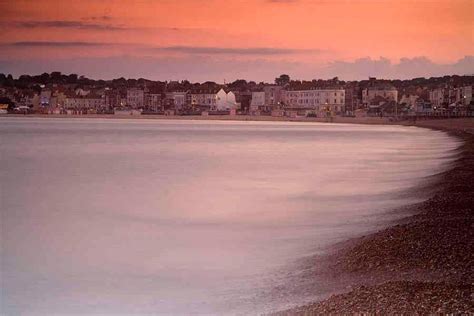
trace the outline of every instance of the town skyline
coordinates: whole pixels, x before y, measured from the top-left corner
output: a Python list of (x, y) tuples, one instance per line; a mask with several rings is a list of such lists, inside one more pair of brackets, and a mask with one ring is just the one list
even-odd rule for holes
[(443, 80), (443, 78), (465, 78), (468, 80), (474, 79), (474, 73), (470, 73), (462, 75), (450, 73), (446, 73), (438, 76), (422, 76), (406, 78), (395, 78), (375, 76), (368, 76), (360, 79), (348, 80), (337, 75), (326, 78), (321, 77), (303, 78), (291, 76), (286, 72), (279, 73), (269, 80), (256, 80), (252, 78), (239, 77), (233, 80), (223, 80), (221, 81), (208, 79), (200, 80), (178, 79), (169, 78), (159, 79), (154, 79), (142, 76), (131, 77), (127, 77), (123, 75), (119, 75), (111, 78), (105, 78), (101, 77), (97, 78), (87, 76), (85, 73), (65, 72), (58, 70), (52, 70), (39, 73), (23, 73), (15, 74), (7, 72), (0, 72), (0, 81), (2, 82), (10, 78), (17, 81), (27, 78), (30, 80), (36, 80), (36, 83), (40, 83), (41, 77), (47, 76), (48, 83), (53, 83), (53, 76), (71, 76), (81, 81), (81, 79), (100, 82), (110, 82), (118, 80), (126, 80), (162, 83), (179, 82), (187, 82), (190, 84), (201, 84), (212, 83), (218, 85), (223, 86), (237, 82), (244, 81), (250, 83), (269, 85), (278, 84), (276, 81), (282, 76), (288, 76), (289, 81), (294, 82), (314, 82), (327, 82), (336, 81), (340, 83), (357, 83), (371, 80), (371, 78), (380, 81), (394, 82), (399, 81), (409, 81), (421, 79), (424, 80)]
[(449, 74), (465, 75), (474, 73), (473, 24), (470, 14), (473, 10), (473, 2), (468, 0), (442, 1), (437, 0), (417, 1), (373, 1), (255, 0), (227, 1), (224, 9), (216, 0), (202, 1), (102, 1), (62, 2), (44, 0), (40, 1), (0, 1), (0, 28), (3, 34), (0, 44), (0, 72), (14, 74), (50, 72), (56, 70), (66, 73), (82, 73), (93, 79), (110, 79), (120, 77), (145, 77), (152, 80), (231, 81), (241, 78), (267, 82), (282, 72), (305, 80), (316, 77), (327, 79), (337, 76), (344, 80), (360, 80), (370, 76), (401, 79), (438, 76)]
[(202, 83), (185, 81), (154, 81), (142, 78), (134, 79), (93, 80), (76, 74), (63, 74), (59, 71), (35, 76), (23, 75), (14, 80), (12, 75), (0, 74), (0, 104), (4, 112), (13, 113), (66, 114), (76, 115), (93, 114), (187, 116), (229, 115), (234, 116), (309, 118), (366, 116), (393, 116), (434, 115), (438, 116), (451, 115), (470, 115), (474, 105), (472, 95), (474, 76), (451, 76), (424, 78), (416, 78), (408, 80), (386, 80), (373, 77), (360, 81), (345, 81), (335, 77), (329, 80), (315, 79), (309, 81), (292, 79), (289, 75), (283, 74), (275, 78), (273, 83), (247, 81), (242, 79), (224, 84), (208, 81)]

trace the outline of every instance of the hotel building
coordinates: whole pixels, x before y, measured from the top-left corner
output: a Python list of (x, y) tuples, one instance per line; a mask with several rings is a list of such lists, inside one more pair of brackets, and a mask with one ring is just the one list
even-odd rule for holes
[(282, 100), (287, 108), (303, 108), (312, 109), (320, 113), (330, 111), (334, 113), (338, 113), (344, 111), (345, 99), (345, 90), (341, 89), (311, 89), (309, 90), (290, 90), (284, 91)]

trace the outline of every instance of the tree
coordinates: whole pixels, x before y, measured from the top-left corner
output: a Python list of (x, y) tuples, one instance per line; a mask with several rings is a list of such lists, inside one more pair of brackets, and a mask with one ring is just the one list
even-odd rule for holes
[(57, 83), (61, 82), (62, 78), (62, 76), (61, 72), (57, 71), (53, 71), (55, 72), (51, 72), (50, 77), (53, 82)]
[(277, 78), (275, 78), (275, 83), (278, 85), (283, 86), (289, 83), (290, 81), (290, 76), (286, 74), (282, 74)]
[(76, 74), (70, 74), (67, 78), (67, 83), (72, 84), (73, 84), (77, 83), (78, 77), (78, 75)]
[(30, 83), (31, 81), (31, 76), (27, 75), (22, 75), (18, 78), (18, 82), (25, 84)]
[(113, 79), (112, 81), (112, 85), (115, 87), (126, 86), (127, 82), (127, 80), (123, 77), (121, 77), (117, 79)]
[(50, 75), (47, 73), (43, 73), (43, 74), (39, 76), (39, 82), (43, 84), (48, 84), (50, 79)]
[(239, 79), (227, 85), (232, 89), (243, 91), (247, 89), (247, 81), (242, 79)]

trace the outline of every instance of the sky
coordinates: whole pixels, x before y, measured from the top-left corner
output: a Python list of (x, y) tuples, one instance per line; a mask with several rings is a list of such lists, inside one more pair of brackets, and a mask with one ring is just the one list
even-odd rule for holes
[(345, 80), (358, 80), (373, 76), (383, 78), (405, 78), (439, 76), (453, 74), (474, 74), (474, 0), (135, 0), (83, 0), (79, 1), (37, 0), (0, 0), (0, 73), (10, 73), (14, 76), (55, 71), (84, 75), (96, 79), (108, 79), (120, 77), (160, 80), (177, 80), (229, 82), (238, 79), (270, 82), (284, 72), (295, 79), (331, 78), (336, 76)]

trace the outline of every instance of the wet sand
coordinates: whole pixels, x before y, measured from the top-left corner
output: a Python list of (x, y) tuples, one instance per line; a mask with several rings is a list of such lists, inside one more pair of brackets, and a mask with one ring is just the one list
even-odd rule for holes
[(397, 222), (392, 226), (369, 235), (341, 243), (326, 259), (325, 273), (328, 281), (343, 287), (347, 290), (332, 296), (323, 301), (277, 313), (279, 315), (345, 314), (361, 313), (378, 314), (431, 314), (435, 313), (448, 314), (474, 314), (474, 119), (451, 119), (449, 120), (431, 120), (416, 122), (417, 126), (443, 130), (464, 140), (457, 159), (450, 170), (436, 176), (435, 180), (428, 187), (419, 189), (432, 192), (430, 198), (424, 202), (411, 206), (409, 210), (412, 215)]

